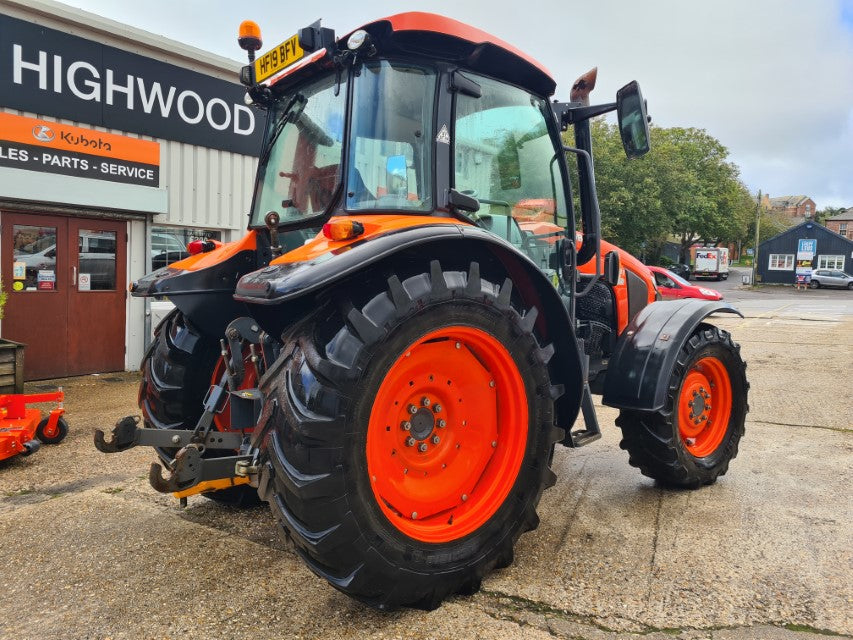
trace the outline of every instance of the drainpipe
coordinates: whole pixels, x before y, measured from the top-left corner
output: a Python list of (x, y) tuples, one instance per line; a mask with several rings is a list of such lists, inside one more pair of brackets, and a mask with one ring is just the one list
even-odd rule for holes
[[(151, 258), (151, 216), (145, 215), (144, 231), (145, 235), (144, 240), (144, 274), (150, 273), (152, 269)], [(146, 352), (151, 342), (151, 332), (152, 328), (150, 297), (143, 297), (144, 311), (144, 324), (143, 353)]]

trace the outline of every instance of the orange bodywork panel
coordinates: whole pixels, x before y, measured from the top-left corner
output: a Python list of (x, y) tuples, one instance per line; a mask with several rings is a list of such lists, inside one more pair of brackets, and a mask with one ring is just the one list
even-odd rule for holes
[(169, 265), (172, 269), (177, 269), (189, 271), (198, 271), (218, 264), (238, 253), (244, 251), (254, 251), (257, 247), (257, 232), (251, 229), (244, 237), (237, 241), (223, 244), (212, 251), (193, 255)]
[(545, 66), (527, 54), (508, 43), (484, 31), (450, 18), (435, 14), (423, 12), (408, 12), (390, 16), (375, 22), (387, 21), (394, 32), (407, 31), (419, 31), (432, 32), (449, 35), (475, 44), (488, 43), (499, 47), (523, 60), (536, 68), (550, 78), (551, 74)]
[[(601, 265), (600, 269), (603, 273), (605, 256), (611, 251), (615, 251), (619, 253), (621, 266), (618, 286), (613, 288), (616, 303), (617, 319), (617, 334), (621, 334), (629, 322), (629, 312), (627, 282), (624, 273), (626, 269), (631, 271), (646, 283), (648, 294), (648, 303), (654, 302), (656, 298), (656, 289), (651, 272), (634, 256), (609, 242), (601, 239)], [(596, 271), (594, 260), (590, 260), (578, 268), (581, 273), (593, 275)], [(580, 240), (577, 240), (577, 247), (580, 248)]]
[(339, 250), (351, 244), (363, 241), (371, 237), (399, 230), (427, 225), (444, 224), (458, 226), (465, 225), (459, 219), (420, 215), (409, 215), (391, 214), (389, 215), (339, 216), (330, 218), (329, 223), (341, 220), (357, 221), (364, 226), (364, 233), (349, 239), (337, 241), (331, 240), (321, 233), (304, 245), (285, 254), (270, 262), (274, 265), (310, 261), (324, 254)]

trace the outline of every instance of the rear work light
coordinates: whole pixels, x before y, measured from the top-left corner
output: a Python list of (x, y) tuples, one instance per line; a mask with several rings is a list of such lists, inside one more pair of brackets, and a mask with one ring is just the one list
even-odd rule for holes
[(195, 255), (200, 253), (204, 253), (212, 251), (222, 244), (218, 242), (210, 239), (206, 240), (195, 240), (188, 243), (187, 250), (190, 255)]
[(323, 235), (334, 241), (340, 241), (354, 238), (364, 233), (364, 227), (360, 222), (352, 220), (336, 220), (331, 222), (324, 224), (322, 229)]

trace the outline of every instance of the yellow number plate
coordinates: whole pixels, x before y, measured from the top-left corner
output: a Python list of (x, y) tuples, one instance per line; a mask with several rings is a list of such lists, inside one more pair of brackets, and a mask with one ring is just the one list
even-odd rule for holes
[(295, 35), (255, 60), (255, 82), (261, 82), (296, 62), (304, 56), (304, 51), (301, 47), (298, 40), (298, 36)]

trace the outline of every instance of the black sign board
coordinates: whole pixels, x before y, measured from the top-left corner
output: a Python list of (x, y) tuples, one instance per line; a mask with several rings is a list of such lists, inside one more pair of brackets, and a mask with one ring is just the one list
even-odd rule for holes
[(83, 122), (89, 124), (253, 156), (259, 155), (262, 133), (262, 114), (244, 104), (245, 88), (238, 84), (229, 82), (59, 31), (0, 14), (0, 106)]

